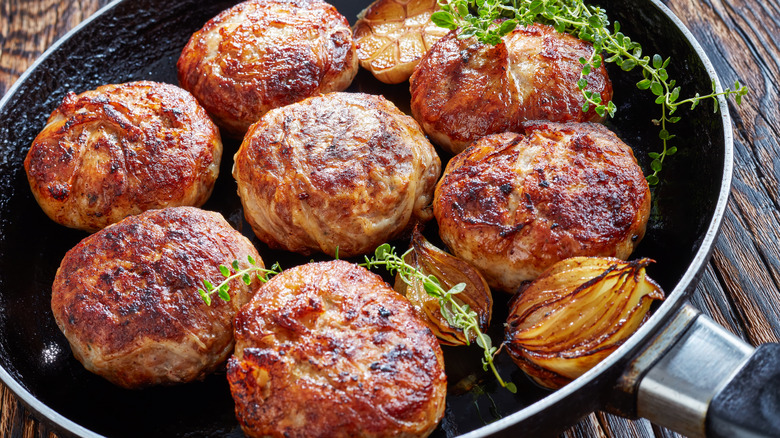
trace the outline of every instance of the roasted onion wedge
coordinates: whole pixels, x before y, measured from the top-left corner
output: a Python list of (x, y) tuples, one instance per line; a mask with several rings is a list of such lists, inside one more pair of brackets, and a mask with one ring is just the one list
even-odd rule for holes
[(515, 363), (540, 385), (553, 389), (561, 387), (590, 369), (619, 347), (644, 321), (653, 300), (664, 299), (664, 294), (660, 287), (646, 275), (645, 268), (653, 261), (647, 258), (628, 262), (617, 259), (592, 257), (575, 257), (558, 262), (521, 292), (512, 304), (506, 326), (506, 346)]
[[(424, 274), (436, 276), (445, 291), (461, 283), (465, 284), (464, 290), (456, 295), (455, 299), (466, 305), (478, 315), (480, 330), (485, 332), (489, 326), (492, 314), (492, 294), (486, 281), (477, 270), (466, 262), (443, 251), (432, 244), (422, 235), (418, 226), (414, 230), (411, 243), (411, 250), (404, 257), (405, 262)], [(440, 301), (426, 292), (421, 281), (414, 281), (411, 287), (397, 275), (394, 288), (408, 299), (417, 310), (443, 345), (466, 345), (476, 341), (476, 333), (472, 332), (467, 333), (451, 325), (442, 313)]]
[(359, 14), (358, 19), (354, 27), (354, 38), (358, 46), (357, 53), (361, 66), (371, 72), (376, 78), (385, 83), (392, 84), (401, 83), (409, 78), (420, 59), (434, 43), (449, 31), (434, 24), (429, 17), (440, 8), (435, 0), (377, 0)]

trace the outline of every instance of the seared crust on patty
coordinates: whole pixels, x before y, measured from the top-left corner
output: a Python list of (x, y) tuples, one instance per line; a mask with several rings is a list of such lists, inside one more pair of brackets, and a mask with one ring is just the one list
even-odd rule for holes
[(77, 95), (71, 92), (51, 115), (47, 124), (34, 141), (24, 162), (32, 192), (43, 210), (51, 219), (65, 226), (91, 231), (96, 231), (127, 216), (151, 209), (173, 206), (200, 206), (209, 198), (219, 171), (222, 147), (219, 131), (191, 94), (173, 85), (145, 81), (105, 86)]
[(270, 246), (306, 254), (318, 251), (347, 257), (373, 251), (375, 247), (398, 236), (418, 222), (432, 219), (431, 202), (435, 185), (441, 170), (440, 158), (415, 121), (383, 97), (356, 93), (330, 93), (271, 111), (251, 128), (235, 157), (234, 173), (246, 218), (259, 238)]
[(205, 304), (198, 292), (204, 278), (218, 284), (223, 278), (217, 266), (241, 259), (246, 266), (247, 256), (252, 255), (261, 266), (262, 261), (250, 241), (229, 225), (219, 214), (189, 207), (176, 207), (148, 212), (124, 220), (84, 239), (66, 254), (56, 274), (52, 289), (51, 307), (58, 325), (70, 343), (75, 357), (89, 370), (122, 387), (137, 388), (161, 384), (183, 383), (204, 377), (227, 359), (233, 348), (233, 319), (239, 308), (249, 300), (260, 281), (254, 281), (250, 287), (236, 279), (230, 283), (231, 302), (215, 298), (211, 306)]
[(272, 278), (239, 313), (236, 319), (236, 349), (228, 364), (228, 377), (236, 406), (236, 413), (244, 431), (248, 436), (327, 437), (392, 437), (425, 436), (433, 431), (444, 414), (446, 389), (442, 352), (436, 339), (408, 302), (375, 274), (344, 260), (298, 266)]
[[(503, 38), (503, 42), (495, 46), (478, 43), (474, 38), (459, 39), (454, 31), (437, 42), (421, 60), (410, 79), (412, 113), (433, 142), (454, 154), (460, 152), (470, 143), (485, 135), (520, 130), (523, 122), (529, 120), (547, 120), (559, 122), (580, 122), (601, 120), (592, 105), (588, 112), (581, 111), (585, 100), (577, 85), (583, 66), (578, 60), (582, 57), (589, 60), (593, 52), (593, 45), (568, 34), (559, 33), (550, 26), (535, 24), (527, 27), (519, 27)], [(612, 86), (603, 65), (587, 75), (587, 89), (606, 102), (612, 98)]]
[(491, 286), (513, 293), (523, 281), (534, 279), (555, 262), (574, 256), (609, 256), (626, 259), (643, 237), (650, 211), (650, 194), (648, 185), (631, 149), (603, 125), (591, 123), (526, 122), (524, 134), (505, 133), (484, 137), (450, 161), (435, 192), (434, 209), (441, 237), (454, 254), (471, 263), (483, 273)]
[(344, 90), (349, 86), (358, 70), (358, 60), (348, 21), (332, 6), (320, 0), (250, 0), (238, 4), (214, 17), (193, 35), (183, 50), (177, 65), (180, 84), (194, 94), (229, 136), (239, 137), (268, 110), (293, 103), (317, 94)]

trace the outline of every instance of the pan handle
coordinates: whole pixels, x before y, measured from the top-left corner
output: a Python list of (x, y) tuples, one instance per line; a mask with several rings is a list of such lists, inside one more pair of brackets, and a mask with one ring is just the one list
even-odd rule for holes
[(776, 437), (780, 436), (780, 344), (772, 343), (759, 346), (742, 369), (714, 398), (710, 404), (707, 416), (707, 428), (708, 436), (717, 437), (736, 437), (747, 436), (756, 437), (769, 436)]
[(634, 382), (637, 415), (691, 437), (780, 437), (780, 344), (767, 344), (755, 349), (687, 304), (663, 333), (654, 340), (653, 345), (632, 362)]

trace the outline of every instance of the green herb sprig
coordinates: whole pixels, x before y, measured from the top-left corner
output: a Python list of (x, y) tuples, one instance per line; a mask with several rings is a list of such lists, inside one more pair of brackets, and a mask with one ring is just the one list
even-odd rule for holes
[(594, 50), (590, 58), (580, 58), (583, 68), (577, 85), (586, 100), (582, 109), (586, 113), (591, 107), (602, 117), (614, 117), (616, 107), (613, 102), (603, 102), (600, 96), (587, 89), (587, 76), (594, 70), (600, 68), (604, 55), (604, 62), (614, 63), (624, 71), (630, 71), (638, 67), (642, 70), (643, 79), (636, 84), (639, 89), (651, 91), (656, 97), (655, 102), (661, 106), (660, 117), (651, 121), (660, 127), (659, 137), (663, 145), (662, 151), (650, 153), (650, 173), (645, 177), (650, 185), (657, 185), (665, 159), (677, 153), (677, 148), (668, 144), (675, 136), (668, 131), (669, 124), (677, 123), (681, 118), (674, 115), (680, 106), (689, 104), (691, 109), (706, 99), (714, 100), (714, 111), (718, 111), (718, 96), (733, 96), (738, 106), (749, 89), (736, 81), (733, 87), (719, 92), (713, 81), (711, 93), (680, 100), (681, 91), (675, 80), (669, 78), (667, 70), (670, 60), (657, 54), (651, 57), (643, 54), (641, 45), (620, 31), (620, 25), (616, 20), (610, 30), (610, 22), (604, 9), (585, 4), (583, 0), (438, 0), (441, 10), (434, 13), (431, 18), (436, 25), (451, 30), (459, 29), (459, 38), (473, 37), (485, 44), (497, 45), (503, 36), (507, 35), (519, 25), (529, 25), (535, 22), (552, 25), (557, 31), (571, 34), (593, 44)]
[(208, 280), (203, 280), (204, 289), (198, 289), (198, 292), (205, 303), (210, 306), (212, 302), (212, 295), (217, 294), (219, 298), (225, 301), (230, 301), (229, 287), (231, 281), (239, 277), (245, 285), (250, 285), (253, 279), (253, 277), (264, 283), (268, 281), (271, 276), (281, 273), (281, 268), (277, 262), (269, 269), (257, 265), (256, 260), (251, 256), (247, 256), (248, 267), (241, 268), (238, 260), (234, 260), (230, 267), (223, 265), (219, 265), (220, 272), (225, 278), (222, 282), (215, 286)]
[(495, 366), (493, 359), (494, 355), (498, 353), (498, 348), (492, 345), (492, 340), (488, 335), (482, 332), (479, 326), (479, 318), (476, 312), (467, 305), (458, 300), (454, 297), (465, 289), (465, 283), (459, 283), (448, 290), (444, 290), (439, 280), (433, 275), (427, 275), (405, 262), (404, 258), (412, 249), (400, 256), (396, 254), (395, 248), (388, 244), (384, 244), (377, 247), (372, 258), (365, 256), (365, 262), (360, 265), (369, 269), (382, 266), (392, 274), (397, 273), (406, 284), (412, 286), (415, 281), (420, 281), (428, 295), (438, 299), (442, 315), (452, 327), (462, 330), (468, 340), (473, 334), (477, 344), (483, 349), (484, 353), (482, 360), (484, 371), (490, 370), (496, 377), (500, 385), (515, 394), (517, 390), (516, 385), (511, 382), (506, 382), (502, 379)]

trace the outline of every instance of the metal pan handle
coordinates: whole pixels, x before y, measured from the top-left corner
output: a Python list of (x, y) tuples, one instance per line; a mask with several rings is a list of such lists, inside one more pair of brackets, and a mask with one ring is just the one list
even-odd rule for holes
[(780, 344), (767, 344), (755, 349), (690, 306), (686, 304), (675, 320), (654, 342), (653, 346), (632, 362), (635, 369), (641, 369), (636, 382), (636, 414), (690, 437), (780, 437)]

